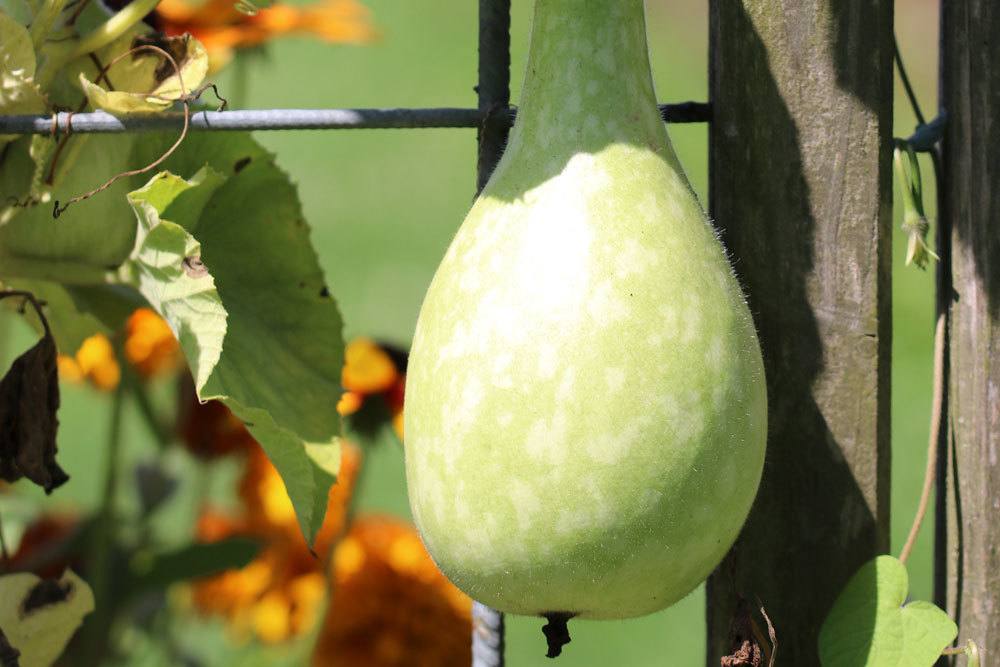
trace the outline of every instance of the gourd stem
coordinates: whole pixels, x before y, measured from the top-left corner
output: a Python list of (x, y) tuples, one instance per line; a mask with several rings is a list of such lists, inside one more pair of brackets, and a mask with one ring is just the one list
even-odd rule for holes
[(552, 658), (558, 657), (561, 653), (563, 646), (570, 643), (571, 639), (568, 627), (568, 622), (575, 614), (564, 612), (552, 612), (542, 615), (547, 619), (547, 623), (543, 626), (542, 631), (546, 638), (548, 647), (548, 651), (545, 657)]

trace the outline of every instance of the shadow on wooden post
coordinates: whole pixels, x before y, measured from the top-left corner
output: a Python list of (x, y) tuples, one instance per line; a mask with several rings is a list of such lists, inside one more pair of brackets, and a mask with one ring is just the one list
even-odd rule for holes
[(768, 382), (769, 438), (763, 481), (752, 513), (737, 544), (708, 584), (708, 665), (716, 665), (729, 650), (729, 626), (739, 595), (761, 599), (773, 622), (779, 644), (778, 665), (817, 665), (817, 638), (820, 625), (842, 587), (860, 564), (889, 549), (890, 266), (891, 260), (892, 0), (852, 3), (842, 0), (713, 0), (710, 15), (711, 64), (710, 87), (714, 113), (710, 142), (710, 212), (720, 229), (747, 294), (761, 340)]
[(942, 229), (950, 228), (953, 292), (950, 296), (950, 369), (948, 385), (949, 433), (940, 461), (935, 599), (959, 624), (958, 646), (973, 638), (991, 664), (1000, 654), (1000, 231), (1000, 38), (1000, 8), (994, 0), (950, 0), (942, 3), (941, 103), (948, 116), (942, 150), (944, 183), (941, 211)]

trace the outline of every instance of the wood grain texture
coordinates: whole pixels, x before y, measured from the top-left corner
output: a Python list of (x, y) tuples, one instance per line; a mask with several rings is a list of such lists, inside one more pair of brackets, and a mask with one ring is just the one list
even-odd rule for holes
[(884, 0), (712, 0), (710, 13), (712, 125), (710, 144), (710, 209), (749, 298), (764, 352), (769, 398), (769, 440), (763, 480), (753, 511), (736, 546), (708, 582), (708, 664), (716, 665), (729, 648), (728, 630), (738, 595), (761, 599), (776, 627), (779, 665), (818, 665), (816, 642), (820, 626), (839, 591), (860, 564), (889, 548), (890, 269), (891, 265), (892, 1)]
[(953, 291), (950, 306), (949, 435), (943, 461), (942, 497), (939, 503), (938, 562), (936, 589), (937, 600), (960, 624), (959, 644), (973, 638), (984, 651), (986, 664), (1000, 657), (1000, 7), (995, 0), (947, 0), (942, 3), (942, 104), (948, 115), (942, 152), (945, 185), (941, 219), (951, 228), (952, 276)]

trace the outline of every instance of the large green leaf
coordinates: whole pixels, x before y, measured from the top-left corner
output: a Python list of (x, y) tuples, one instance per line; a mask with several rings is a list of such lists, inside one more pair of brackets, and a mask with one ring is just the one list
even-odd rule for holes
[[(10, 115), (40, 113), (46, 109), (46, 99), (33, 80), (36, 66), (35, 53), (28, 29), (0, 10), (0, 114)], [(0, 135), (0, 150), (7, 143), (15, 139), (17, 135)]]
[(128, 196), (140, 223), (132, 264), (138, 289), (171, 325), (188, 359), (201, 400), (220, 399), (244, 421), (281, 474), (305, 535), (311, 542), (323, 521), (329, 488), (339, 467), (339, 419), (334, 407), (339, 396), (343, 346), (339, 313), (327, 290), (302, 217), (295, 189), (269, 156), (245, 136), (201, 153), (212, 165), (191, 169), (191, 157), (181, 157), (171, 165), (190, 179), (163, 172)]
[(931, 667), (940, 656), (942, 651), (957, 635), (957, 626), (944, 612), (928, 602), (912, 602), (903, 607), (908, 588), (908, 576), (904, 565), (895, 558), (883, 555), (863, 565), (843, 589), (821, 628), (819, 639), (820, 660), (824, 667)]
[[(0, 227), (0, 277), (45, 279), (81, 284), (104, 282), (105, 273), (118, 267), (129, 255), (134, 246), (135, 219), (124, 199), (131, 186), (123, 179), (98, 195), (73, 205), (57, 219), (53, 219), (51, 202), (19, 209), (8, 223)], [(62, 201), (95, 188), (112, 176), (133, 167), (130, 154), (135, 135), (72, 135), (60, 153), (51, 196)]]
[(30, 78), (35, 75), (36, 62), (32, 40), (26, 28), (0, 8), (0, 71), (12, 72), (19, 71), (22, 76)]

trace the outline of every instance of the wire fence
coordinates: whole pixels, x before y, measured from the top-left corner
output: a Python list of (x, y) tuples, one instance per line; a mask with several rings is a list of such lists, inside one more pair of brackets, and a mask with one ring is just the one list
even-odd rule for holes
[[(190, 113), (190, 130), (201, 131), (318, 130), (343, 129), (473, 128), (481, 128), (493, 122), (498, 127), (492, 133), (504, 135), (516, 118), (516, 110), (505, 105), (486, 109), (454, 108), (268, 109), (264, 110), (200, 111)], [(180, 130), (184, 120), (184, 112), (170, 112), (116, 116), (103, 111), (84, 113), (60, 112), (49, 115), (0, 115), (0, 134), (27, 134), (60, 136), (67, 134), (145, 132)], [(660, 106), (661, 115), (666, 122), (677, 123), (708, 122), (711, 110), (707, 103), (684, 102)], [(497, 151), (491, 146), (489, 153)]]

